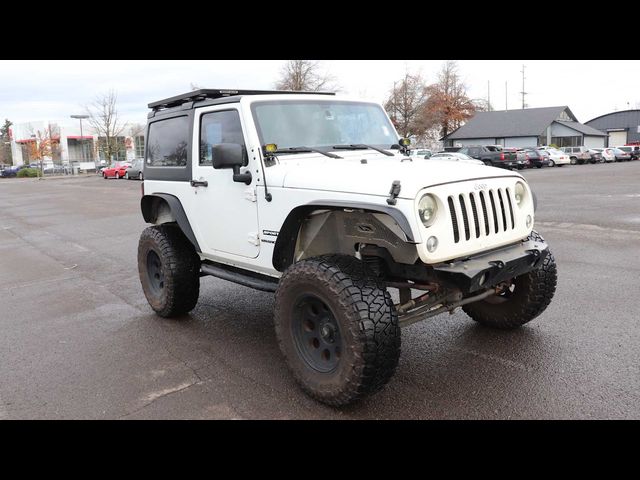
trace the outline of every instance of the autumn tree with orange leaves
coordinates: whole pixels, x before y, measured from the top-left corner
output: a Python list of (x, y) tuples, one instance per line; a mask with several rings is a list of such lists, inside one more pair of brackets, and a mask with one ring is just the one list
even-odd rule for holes
[(29, 142), (28, 145), (29, 159), (38, 161), (41, 176), (43, 173), (43, 163), (46, 158), (52, 158), (59, 150), (59, 141), (60, 137), (59, 128), (50, 124), (43, 130), (38, 130), (34, 132), (33, 128), (28, 129), (33, 141)]
[(457, 70), (457, 63), (453, 61), (446, 61), (438, 75), (438, 81), (427, 87), (427, 94), (428, 98), (425, 103), (424, 115), (426, 124), (439, 127), (440, 135), (444, 137), (458, 128), (482, 108), (478, 102), (468, 97), (466, 85), (461, 80)]

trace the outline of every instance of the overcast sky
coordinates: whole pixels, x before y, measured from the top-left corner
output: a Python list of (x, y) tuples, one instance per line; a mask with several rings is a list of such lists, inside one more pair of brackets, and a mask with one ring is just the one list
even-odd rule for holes
[[(0, 61), (0, 120), (7, 118), (15, 123), (43, 120), (65, 120), (72, 114), (83, 113), (83, 107), (98, 95), (112, 89), (118, 93), (118, 110), (125, 120), (135, 122), (146, 122), (147, 103), (189, 91), (192, 84), (207, 88), (226, 88), (271, 89), (285, 60), (199, 61), (105, 61), (42, 61), (28, 60), (24, 61)], [(640, 60), (592, 61), (531, 61), (523, 60), (495, 61), (461, 60), (458, 64), (460, 74), (472, 98), (487, 98), (488, 81), (493, 109), (505, 109), (505, 81), (509, 109), (521, 108), (522, 64), (526, 65), (525, 76), (526, 104), (530, 107), (568, 105), (579, 121), (585, 122), (597, 116), (617, 110), (640, 107)], [(402, 77), (406, 71), (421, 73), (427, 82), (435, 81), (443, 61), (340, 60), (320, 62), (322, 69), (335, 77), (342, 88), (340, 93), (358, 98), (383, 102), (394, 82)]]

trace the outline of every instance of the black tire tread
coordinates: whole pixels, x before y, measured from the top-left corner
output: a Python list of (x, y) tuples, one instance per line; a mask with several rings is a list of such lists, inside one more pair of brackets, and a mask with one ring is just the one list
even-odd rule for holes
[[(525, 275), (526, 279), (522, 286), (524, 290), (519, 297), (521, 301), (517, 302), (511, 301), (501, 305), (493, 305), (482, 301), (469, 304), (462, 307), (464, 312), (474, 320), (484, 325), (501, 329), (511, 329), (519, 327), (539, 316), (549, 305), (555, 293), (557, 282), (557, 269), (554, 256), (550, 251), (541, 264)], [(529, 240), (536, 240), (543, 241), (542, 237), (534, 230), (529, 237)]]
[[(141, 234), (138, 251), (138, 266), (144, 292), (151, 306), (157, 314), (163, 317), (172, 317), (184, 314), (192, 310), (196, 305), (198, 300), (200, 283), (199, 278), (200, 260), (193, 246), (177, 226), (170, 224), (147, 227)], [(165, 293), (159, 305), (149, 298), (149, 294), (144, 287), (143, 275), (146, 275), (146, 258), (143, 251), (145, 242), (151, 242), (162, 262), (165, 281)]]
[[(282, 276), (276, 294), (274, 319), (279, 346), (296, 380), (307, 394), (323, 403), (335, 406), (346, 405), (378, 391), (387, 383), (394, 374), (400, 355), (401, 339), (397, 313), (390, 295), (386, 289), (364, 263), (354, 257), (343, 255), (325, 255), (303, 260), (291, 266)], [(350, 374), (346, 377), (339, 393), (322, 391), (311, 388), (292, 366), (283, 342), (286, 336), (280, 321), (286, 310), (282, 300), (283, 293), (302, 278), (313, 279), (321, 283), (338, 299), (340, 307), (349, 320), (349, 327), (353, 336), (362, 347), (362, 355), (356, 357), (349, 369)]]

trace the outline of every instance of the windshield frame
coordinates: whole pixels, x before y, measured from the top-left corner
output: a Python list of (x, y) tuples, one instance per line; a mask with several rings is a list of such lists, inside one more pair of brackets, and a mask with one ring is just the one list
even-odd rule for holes
[[(265, 140), (260, 123), (258, 120), (256, 111), (257, 107), (267, 104), (313, 104), (324, 103), (329, 104), (362, 105), (374, 107), (381, 110), (387, 120), (387, 127), (390, 128), (392, 137), (395, 138), (395, 142), (390, 144), (368, 143), (371, 145), (380, 148), (388, 150), (394, 145), (398, 143), (400, 137), (393, 123), (384, 109), (381, 105), (375, 102), (352, 100), (347, 100), (332, 98), (313, 99), (299, 98), (283, 99), (256, 100), (251, 102), (250, 107), (252, 118), (261, 147), (270, 142)], [(333, 152), (333, 145), (319, 145), (321, 146), (311, 145), (312, 147), (322, 151)], [(279, 152), (278, 155), (283, 155), (296, 154), (295, 150), (290, 152)], [(367, 143), (369, 142), (355, 142), (358, 143)], [(278, 145), (279, 149), (282, 146)]]

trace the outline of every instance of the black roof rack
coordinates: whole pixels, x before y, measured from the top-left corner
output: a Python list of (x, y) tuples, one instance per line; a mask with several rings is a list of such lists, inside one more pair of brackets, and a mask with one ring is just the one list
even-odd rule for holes
[(225, 97), (240, 95), (286, 94), (308, 94), (335, 95), (334, 92), (291, 91), (279, 90), (246, 90), (224, 89), (199, 89), (193, 91), (148, 104), (148, 108), (156, 110), (178, 106), (185, 103), (198, 101), (208, 99), (215, 99)]

